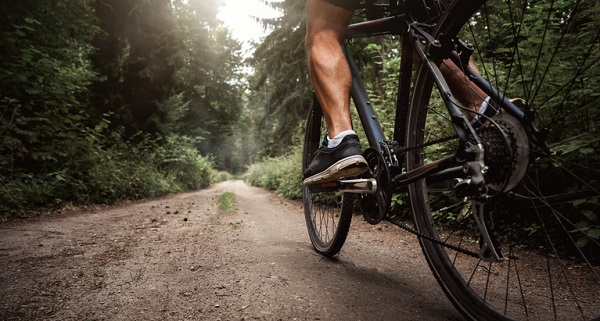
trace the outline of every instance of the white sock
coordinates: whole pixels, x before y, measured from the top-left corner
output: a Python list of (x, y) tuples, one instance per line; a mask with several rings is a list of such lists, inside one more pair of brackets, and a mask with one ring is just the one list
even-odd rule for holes
[(329, 136), (327, 137), (328, 141), (328, 143), (327, 147), (329, 148), (333, 148), (339, 145), (345, 136), (354, 134), (355, 135), (356, 135), (355, 131), (351, 130), (347, 130), (340, 133), (333, 138), (329, 138)]
[(482, 102), (481, 106), (477, 112), (477, 113), (473, 119), (473, 121), (476, 121), (483, 116), (480, 115), (484, 114), (489, 105), (489, 103), (491, 100), (491, 96), (489, 96)]
[(485, 113), (486, 110), (489, 105), (489, 101), (491, 100), (491, 96), (488, 96), (483, 102), (479, 110), (478, 109), (478, 113), (482, 114)]

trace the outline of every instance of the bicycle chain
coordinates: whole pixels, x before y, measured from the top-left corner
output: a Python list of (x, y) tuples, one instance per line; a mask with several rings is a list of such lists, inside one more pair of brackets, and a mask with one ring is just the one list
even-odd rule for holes
[[(421, 148), (426, 147), (444, 142), (455, 139), (459, 139), (459, 137), (457, 134), (454, 134), (439, 138), (435, 140), (429, 141), (422, 144), (417, 145), (409, 147), (401, 147), (396, 151), (399, 153), (403, 153), (409, 151), (415, 150)], [(482, 128), (478, 128), (474, 130), (476, 133), (480, 133), (481, 129)]]
[(471, 256), (475, 258), (480, 258), (479, 254), (456, 246), (451, 244), (446, 243), (427, 235), (423, 234), (416, 230), (409, 227), (398, 221), (396, 221), (386, 216), (387, 221), (407, 231), (408, 232), (418, 236), (420, 238), (422, 238), (437, 244), (456, 251), (466, 255)]
[(426, 147), (448, 141), (454, 139), (459, 139), (458, 135), (449, 135), (445, 137), (444, 137), (431, 141), (421, 144), (409, 147), (400, 147), (398, 151), (399, 153), (403, 153), (421, 148)]

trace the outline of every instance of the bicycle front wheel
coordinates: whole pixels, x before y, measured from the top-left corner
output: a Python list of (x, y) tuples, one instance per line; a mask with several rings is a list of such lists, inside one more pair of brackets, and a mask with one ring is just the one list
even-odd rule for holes
[[(350, 227), (354, 202), (354, 198), (352, 194), (336, 191), (314, 192), (304, 185), (303, 190), (303, 198), (305, 218), (309, 236), (314, 249), (319, 253), (327, 257), (331, 257), (339, 253), (346, 239)], [(318, 102), (315, 97), (313, 105), (309, 113), (306, 129), (303, 150), (303, 171), (308, 168), (326, 132), (326, 127), (322, 111)]]
[[(485, 207), (491, 229), (503, 249), (504, 261), (486, 262), (480, 259), (481, 235), (473, 218), (472, 204), (456, 197), (453, 192), (422, 180), (410, 185), (409, 190), (416, 228), (421, 234), (420, 242), (427, 260), (440, 285), (456, 307), (470, 320), (598, 320), (600, 316), (600, 176), (600, 99), (596, 89), (600, 87), (600, 9), (594, 0), (492, 0), (486, 1), (454, 0), (434, 31), (434, 37), (444, 34), (446, 39), (459, 37), (472, 45), (476, 63), (485, 79), (501, 94), (510, 98), (524, 98), (523, 108), (533, 116), (537, 127), (546, 132), (551, 154), (541, 153), (519, 124), (501, 116), (491, 117), (504, 128), (501, 133), (487, 127), (480, 135), (486, 148), (486, 165), (491, 168), (485, 178), (491, 190), (499, 190)], [(410, 151), (406, 153), (407, 170), (414, 170), (426, 163), (452, 154), (457, 147), (449, 115), (424, 65), (417, 73), (408, 119), (406, 145)], [(512, 187), (504, 189), (502, 176), (523, 170)], [(504, 150), (513, 150), (507, 158)]]

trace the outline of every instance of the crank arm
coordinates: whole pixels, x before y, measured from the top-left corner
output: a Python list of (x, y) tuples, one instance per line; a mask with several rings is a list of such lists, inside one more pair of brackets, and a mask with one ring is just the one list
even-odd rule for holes
[(479, 253), (479, 257), (486, 262), (500, 262), (505, 260), (499, 245), (499, 242), (493, 233), (493, 225), (490, 220), (485, 218), (485, 214), (484, 210), (485, 206), (484, 202), (472, 201), (472, 204), (474, 212), (474, 217), (482, 237), (482, 242)]

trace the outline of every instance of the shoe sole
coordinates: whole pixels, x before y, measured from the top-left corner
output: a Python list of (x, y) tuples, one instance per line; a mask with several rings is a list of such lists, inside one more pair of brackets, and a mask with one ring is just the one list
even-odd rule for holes
[(335, 163), (323, 171), (310, 177), (306, 178), (303, 182), (304, 186), (320, 183), (325, 183), (339, 180), (340, 178), (357, 176), (367, 171), (368, 165), (363, 156), (359, 155), (355, 155), (343, 159)]

